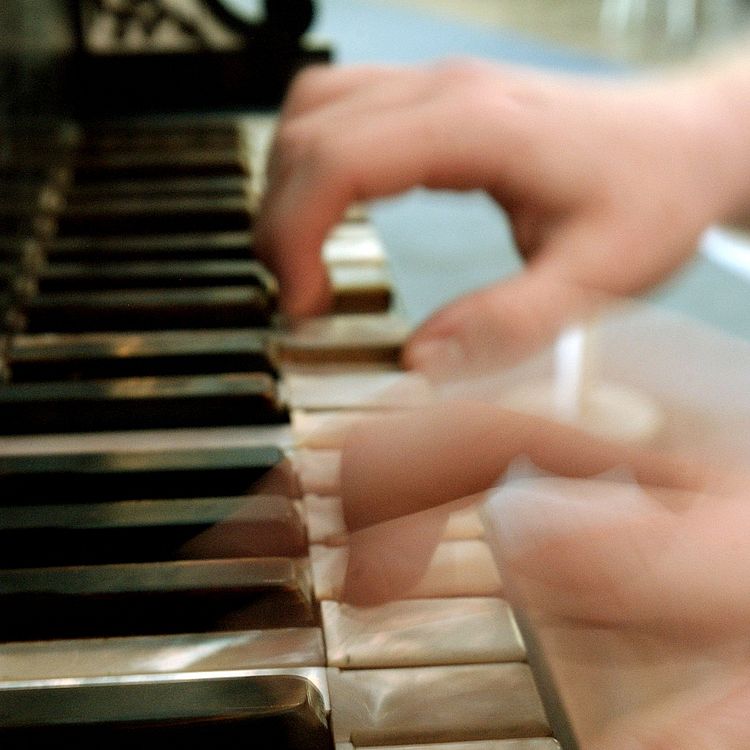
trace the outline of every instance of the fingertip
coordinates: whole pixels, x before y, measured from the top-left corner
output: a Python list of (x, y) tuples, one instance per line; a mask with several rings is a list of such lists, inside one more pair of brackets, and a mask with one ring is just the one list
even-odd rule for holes
[(465, 334), (471, 323), (472, 313), (472, 304), (466, 304), (466, 299), (459, 299), (434, 313), (413, 332), (402, 348), (401, 363), (405, 369), (419, 371), (427, 375), (439, 377), (452, 372), (460, 372), (470, 363), (471, 357), (465, 346)]
[(438, 375), (459, 375), (517, 364), (550, 344), (562, 328), (580, 314), (583, 307), (575, 291), (556, 279), (528, 270), (522, 274), (464, 296), (441, 309), (423, 323), (404, 346), (402, 360), (404, 367)]
[(278, 312), (292, 320), (302, 319), (328, 312), (333, 305), (333, 295), (327, 270), (319, 250), (312, 250), (321, 246), (323, 242), (307, 236), (301, 237), (293, 218), (279, 211), (275, 205), (261, 213), (256, 226), (252, 252), (273, 275), (275, 282), (276, 305)]
[(300, 278), (279, 279), (280, 290), (278, 300), (279, 312), (292, 322), (328, 313), (333, 308), (333, 293), (327, 275), (324, 270), (320, 273)]

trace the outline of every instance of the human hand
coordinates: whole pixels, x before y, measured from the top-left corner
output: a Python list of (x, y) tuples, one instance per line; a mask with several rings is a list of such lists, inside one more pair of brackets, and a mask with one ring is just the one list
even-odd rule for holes
[(415, 68), (353, 67), (309, 70), (296, 79), (282, 112), (268, 171), (269, 182), (256, 231), (257, 250), (280, 278), (282, 308), (294, 318), (326, 310), (330, 295), (320, 253), (322, 241), (351, 203), (405, 191), (414, 186), (487, 191), (509, 214), (518, 248), (527, 261), (525, 273), (471, 294), (438, 312), (417, 331), (404, 350), (405, 365), (427, 369), (455, 361), (480, 360), (489, 352), (515, 358), (547, 342), (571, 319), (579, 319), (607, 300), (636, 293), (661, 281), (694, 252), (698, 238), (707, 225), (730, 212), (732, 142), (711, 88), (687, 74), (644, 81), (571, 79), (469, 60)]
[[(487, 507), (498, 542), (505, 592), (532, 622), (584, 750), (650, 750), (656, 748), (740, 749), (750, 744), (746, 721), (750, 700), (745, 663), (747, 621), (750, 616), (750, 595), (744, 575), (748, 562), (744, 539), (750, 530), (746, 479), (732, 468), (704, 466), (667, 453), (637, 449), (596, 439), (565, 426), (507, 412), (484, 403), (452, 402), (361, 423), (350, 431), (343, 448), (341, 488), (350, 534), (350, 569), (347, 583), (350, 599), (364, 603), (402, 597), (419, 580), (420, 566), (426, 566), (449, 512), (463, 503), (455, 499), (487, 489), (492, 498)], [(541, 471), (533, 476), (507, 476), (497, 489), (492, 489), (514, 459), (523, 454)]]

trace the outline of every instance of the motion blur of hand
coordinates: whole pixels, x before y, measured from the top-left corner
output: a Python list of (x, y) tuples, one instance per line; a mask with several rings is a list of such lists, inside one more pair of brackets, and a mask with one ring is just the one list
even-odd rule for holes
[[(747, 668), (750, 585), (746, 572), (750, 566), (750, 496), (747, 478), (730, 466), (704, 466), (665, 452), (644, 450), (601, 440), (570, 427), (475, 402), (455, 401), (364, 421), (350, 429), (342, 451), (341, 488), (348, 528), (350, 564), (345, 593), (351, 602), (366, 605), (404, 597), (426, 569), (450, 513), (486, 490), (485, 510), (491, 535), (496, 539), (506, 596), (533, 624), (584, 750), (595, 750), (738, 750), (750, 747), (750, 679)], [(522, 456), (533, 469), (518, 471), (517, 457)]]
[[(507, 213), (526, 268), (517, 276), (453, 302), (422, 324), (404, 348), (405, 366), (423, 370), (481, 360), (488, 350), (515, 360), (550, 342), (563, 326), (588, 316), (603, 304), (638, 293), (662, 281), (691, 256), (705, 227), (740, 216), (750, 205), (750, 65), (747, 58), (717, 62), (712, 67), (629, 79), (576, 79), (468, 60), (409, 68), (361, 67), (307, 70), (295, 82), (283, 110), (269, 164), (267, 189), (256, 229), (257, 251), (279, 277), (282, 309), (293, 318), (324, 312), (331, 300), (321, 253), (322, 242), (351, 204), (406, 191), (413, 187), (487, 191)], [(487, 403), (452, 401), (360, 423), (349, 432), (342, 454), (341, 492), (349, 531), (350, 565), (346, 587), (363, 603), (397, 597), (412, 585), (440, 539), (448, 508), (484, 492), (498, 511), (502, 572), (510, 598), (534, 620), (585, 750), (747, 750), (750, 746), (750, 677), (747, 670), (750, 615), (750, 484), (733, 469), (600, 440), (563, 425), (506, 411)], [(525, 456), (541, 474), (501, 480), (519, 456)]]
[(282, 308), (293, 318), (325, 311), (331, 297), (319, 250), (324, 239), (352, 203), (399, 193), (416, 186), (464, 190), (484, 189), (508, 212), (519, 250), (528, 262), (524, 273), (449, 304), (421, 326), (403, 351), (406, 366), (427, 369), (436, 362), (477, 358), (490, 346), (517, 357), (549, 341), (565, 322), (584, 317), (605, 300), (637, 293), (658, 283), (692, 255), (703, 229), (750, 204), (750, 177), (740, 166), (750, 157), (745, 131), (750, 119), (748, 65), (633, 79), (575, 79), (469, 60), (406, 68), (375, 67), (313, 68), (298, 76), (283, 108), (269, 166), (269, 182), (256, 233), (257, 251), (279, 276)]

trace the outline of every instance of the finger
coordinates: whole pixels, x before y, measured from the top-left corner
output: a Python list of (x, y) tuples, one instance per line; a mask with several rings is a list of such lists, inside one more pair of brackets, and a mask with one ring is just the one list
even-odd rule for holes
[(284, 120), (300, 116), (345, 97), (358, 90), (371, 87), (387, 77), (398, 75), (399, 69), (391, 66), (377, 65), (339, 66), (321, 65), (314, 65), (308, 67), (294, 78), (281, 109), (280, 118)]
[(638, 263), (635, 250), (647, 245), (645, 238), (641, 241), (640, 230), (617, 232), (612, 223), (589, 211), (563, 222), (552, 231), (539, 247), (526, 248), (531, 258), (525, 269), (518, 275), (462, 297), (438, 311), (415, 332), (404, 348), (403, 363), (409, 369), (418, 369), (439, 379), (518, 362), (548, 344), (567, 326), (585, 321), (601, 309), (622, 302), (631, 293), (648, 286), (668, 272), (661, 266), (648, 275), (641, 269), (634, 273), (631, 266)]
[[(526, 227), (523, 250), (529, 262), (521, 274), (465, 296), (438, 311), (418, 329), (404, 348), (403, 361), (407, 368), (420, 370), (439, 378), (488, 367), (516, 362), (550, 343), (561, 330), (572, 323), (580, 323), (601, 308), (616, 304), (653, 286), (667, 277), (695, 251), (701, 228), (698, 222), (682, 231), (663, 233), (663, 216), (645, 207), (622, 212), (593, 199), (588, 206), (569, 205), (544, 231), (529, 232)], [(653, 237), (659, 237), (660, 246), (654, 247)]]
[(350, 531), (453, 501), (494, 487), (513, 459), (526, 455), (538, 468), (556, 475), (570, 477), (590, 477), (616, 467), (630, 466), (637, 481), (646, 485), (698, 491), (714, 480), (713, 474), (707, 468), (667, 454), (646, 451), (602, 440), (564, 425), (507, 411), (489, 404), (470, 401), (454, 401), (364, 422), (351, 428), (342, 448), (341, 485), (345, 519)]
[[(687, 517), (697, 511), (690, 506), (706, 499), (685, 491), (666, 493), (659, 488), (643, 488), (632, 480), (578, 479), (533, 476), (509, 481), (494, 491), (485, 509), (509, 579), (513, 581), (515, 601), (532, 617), (545, 622), (572, 622), (592, 628), (646, 629), (650, 632), (697, 635), (696, 624), (714, 618), (714, 610), (705, 608), (705, 573), (694, 576), (694, 561), (707, 553), (691, 532)], [(684, 535), (690, 535), (692, 550), (683, 546)], [(708, 589), (716, 589), (714, 580)]]
[(518, 276), (465, 295), (444, 307), (434, 314), (415, 331), (402, 350), (402, 362), (405, 368), (422, 371), (430, 380), (439, 381), (489, 373), (522, 360), (551, 342), (557, 334), (573, 321), (580, 322), (591, 316), (604, 302), (605, 296), (587, 292), (558, 279), (528, 269)]
[(689, 748), (693, 750), (744, 750), (750, 746), (750, 732), (747, 721), (750, 710), (750, 683), (740, 669), (736, 675), (717, 676), (705, 683), (689, 683), (668, 699), (659, 702), (655, 707), (643, 712), (636, 712), (590, 743), (584, 743), (583, 747), (599, 750), (652, 750), (656, 748)]
[(371, 606), (406, 597), (408, 593), (422, 578), (439, 543), (448, 520), (449, 511), (443, 507), (361, 529), (349, 535), (348, 544), (348, 560), (342, 595), (343, 600), (359, 606)]
[(257, 251), (280, 279), (282, 309), (293, 316), (310, 314), (324, 307), (327, 300), (325, 277), (320, 251), (324, 239), (351, 203), (402, 192), (415, 185), (464, 188), (479, 187), (489, 179), (490, 173), (481, 147), (478, 154), (466, 154), (478, 148), (447, 123), (443, 103), (430, 100), (416, 106), (381, 112), (368, 112), (348, 122), (347, 128), (342, 130), (340, 120), (310, 132), (298, 132), (285, 150), (292, 155), (293, 165), (280, 169), (281, 177), (269, 185), (256, 231)]
[(363, 66), (332, 69), (316, 67), (300, 75), (285, 102), (274, 137), (266, 169), (266, 181), (271, 188), (280, 180), (285, 178), (299, 166), (300, 150), (304, 143), (315, 134), (340, 131), (342, 123), (354, 124), (359, 116), (371, 113), (378, 115), (396, 108), (409, 105), (415, 89), (429, 74), (421, 68)]

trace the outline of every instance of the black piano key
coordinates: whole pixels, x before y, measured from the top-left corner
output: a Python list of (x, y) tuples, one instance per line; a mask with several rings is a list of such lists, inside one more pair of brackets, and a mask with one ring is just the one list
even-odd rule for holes
[(30, 182), (25, 184), (21, 183), (15, 185), (0, 184), (0, 211), (4, 216), (35, 212), (58, 214), (63, 208), (65, 203), (61, 191), (48, 184)]
[(0, 236), (11, 238), (25, 238), (36, 239), (43, 242), (49, 241), (55, 234), (57, 230), (57, 224), (54, 216), (45, 212), (31, 211), (19, 211), (11, 209), (3, 209), (0, 205)]
[(219, 375), (154, 377), (68, 382), (6, 384), (0, 387), (0, 434), (38, 434), (68, 432), (95, 432), (119, 430), (270, 424), (286, 421), (287, 411), (279, 399), (275, 380), (266, 373), (230, 373)]
[(46, 293), (38, 295), (25, 310), (28, 332), (141, 331), (179, 329), (268, 327), (272, 318), (274, 302), (264, 290), (256, 286), (233, 286), (228, 287), (102, 291)]
[(20, 241), (14, 245), (8, 243), (4, 246), (0, 244), (0, 277), (7, 290), (16, 285), (15, 280), (20, 277), (26, 277), (29, 281), (30, 287), (36, 290), (36, 278), (44, 266), (45, 260), (45, 254), (40, 244), (33, 240)]
[[(249, 446), (251, 447), (189, 450), (114, 452), (69, 454), (0, 455), (0, 505), (88, 503), (145, 499), (183, 499), (220, 496), (241, 496), (251, 491), (256, 482), (273, 471), (287, 473), (290, 483), (293, 476), (282, 451), (274, 446)], [(289, 489), (283, 493), (291, 496), (295, 493)]]
[(152, 236), (135, 236), (97, 237), (89, 236), (56, 238), (49, 246), (49, 259), (55, 263), (70, 262), (140, 262), (222, 260), (246, 260), (252, 251), (252, 235), (248, 232), (217, 232), (213, 233), (160, 235)]
[(8, 355), (8, 364), (13, 382), (63, 381), (165, 375), (213, 374), (235, 372), (262, 372), (277, 376), (277, 368), (273, 348), (266, 331), (240, 330), (178, 331), (126, 334), (46, 334), (14, 337)]
[(178, 152), (202, 150), (213, 151), (223, 151), (240, 150), (245, 147), (242, 135), (237, 129), (230, 131), (179, 132), (166, 130), (162, 132), (153, 131), (149, 132), (138, 129), (130, 132), (109, 132), (98, 134), (87, 134), (77, 148), (77, 156), (94, 157), (112, 154), (138, 154), (168, 151)]
[(93, 202), (103, 199), (123, 198), (127, 197), (145, 199), (172, 197), (199, 197), (203, 198), (236, 196), (247, 196), (249, 188), (248, 177), (230, 175), (228, 176), (184, 177), (167, 179), (113, 180), (91, 183), (77, 186), (67, 194), (66, 201), (68, 206), (76, 206)]
[(16, 641), (158, 635), (283, 627), (298, 627), (316, 624), (307, 560), (278, 557), (208, 560), (0, 570), (0, 642)]
[(210, 196), (133, 197), (102, 199), (70, 206), (58, 217), (59, 236), (86, 235), (150, 234), (175, 232), (234, 231), (249, 230), (252, 222), (247, 199), (244, 195)]
[[(52, 263), (42, 270), (38, 279), (39, 290), (44, 293), (91, 291), (110, 289), (142, 289), (191, 287), (256, 286), (272, 294), (275, 288), (273, 277), (259, 262), (251, 260), (248, 253), (246, 260), (212, 261), (176, 261), (116, 263)], [(4, 266), (0, 265), (0, 278), (4, 278)]]
[(244, 155), (234, 148), (209, 150), (201, 148), (193, 150), (171, 150), (167, 149), (144, 152), (126, 152), (114, 151), (97, 154), (81, 154), (75, 162), (74, 183), (79, 184), (95, 181), (104, 181), (118, 178), (123, 180), (194, 176), (248, 175), (248, 166)]
[(4, 262), (0, 261), (0, 293), (10, 299), (17, 300), (19, 303), (26, 302), (32, 298), (37, 291), (36, 274), (33, 270), (22, 267), (21, 264), (13, 262)]
[(124, 501), (108, 503), (65, 505), (30, 505), (5, 507), (0, 515), (0, 568), (16, 568), (61, 566), (274, 556), (293, 557), (304, 556), (307, 551), (305, 530), (299, 513), (290, 498), (274, 495), (251, 495), (240, 497)]
[(27, 322), (26, 317), (19, 306), (19, 301), (16, 296), (12, 291), (4, 290), (0, 290), (0, 340), (6, 335), (18, 333), (26, 328)]
[(78, 748), (122, 747), (126, 741), (144, 750), (162, 750), (167, 747), (241, 747), (248, 744), (254, 748), (293, 748), (297, 750), (332, 750), (333, 746), (327, 722), (324, 701), (318, 689), (303, 676), (278, 673), (225, 676), (197, 679), (113, 680), (107, 683), (82, 680), (64, 685), (44, 685), (6, 691), (2, 698), (5, 709), (0, 717), (0, 744), (9, 750), (71, 745)]
[(36, 270), (40, 269), (45, 259), (45, 250), (43, 245), (37, 240), (29, 238), (9, 237), (0, 234), (0, 262), (7, 263), (13, 263), (21, 267), (26, 267)]
[(48, 185), (54, 189), (67, 188), (72, 178), (72, 170), (67, 164), (68, 160), (67, 155), (60, 164), (56, 159), (52, 159), (48, 153), (27, 154), (17, 160), (10, 159), (0, 165), (0, 184), (5, 185), (7, 190), (25, 189), (30, 186)]
[(234, 119), (205, 121), (173, 120), (166, 122), (127, 121), (123, 120), (86, 124), (81, 131), (79, 149), (93, 151), (160, 149), (188, 149), (214, 147), (236, 148), (242, 146), (243, 138), (241, 124)]

